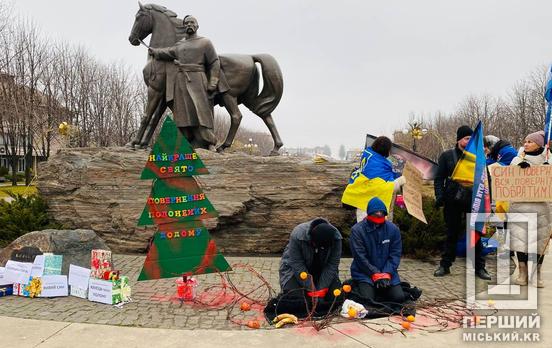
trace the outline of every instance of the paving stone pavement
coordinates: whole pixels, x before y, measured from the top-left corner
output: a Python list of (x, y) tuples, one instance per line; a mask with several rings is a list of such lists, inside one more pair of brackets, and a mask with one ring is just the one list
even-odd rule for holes
[[(0, 316), (71, 322), (174, 329), (214, 329), (237, 330), (246, 328), (227, 319), (228, 310), (222, 307), (232, 301), (231, 292), (222, 293), (221, 288), (216, 286), (221, 284), (221, 276), (214, 274), (196, 276), (199, 282), (198, 293), (203, 294), (206, 303), (210, 299), (215, 298), (219, 301), (208, 306), (199, 304), (181, 303), (175, 299), (175, 279), (166, 279), (140, 282), (136, 281), (146, 256), (140, 255), (114, 255), (114, 265), (125, 275), (129, 277), (132, 288), (132, 301), (121, 308), (91, 302), (76, 297), (46, 298), (37, 298), (33, 299), (15, 296), (0, 297)], [(437, 263), (406, 259), (402, 259), (399, 271), (402, 280), (407, 281), (423, 290), (421, 301), (439, 298), (452, 299), (465, 296), (465, 274), (464, 259), (459, 259), (451, 269), (452, 275), (442, 278), (436, 278), (432, 275)], [(267, 286), (259, 287), (262, 283), (250, 268), (261, 274), (275, 291), (279, 291), (278, 278), (279, 257), (225, 257), (235, 270), (229, 273), (231, 282), (243, 293), (259, 288), (256, 292), (251, 295), (256, 298), (268, 298)], [(242, 313), (237, 306), (230, 312), (233, 318), (240, 321), (263, 317), (261, 306), (253, 306), (253, 311)], [(350, 277), (349, 269), (352, 259), (343, 257), (340, 266), (340, 276), (343, 281)], [(494, 274), (494, 265), (488, 265), (489, 271)]]

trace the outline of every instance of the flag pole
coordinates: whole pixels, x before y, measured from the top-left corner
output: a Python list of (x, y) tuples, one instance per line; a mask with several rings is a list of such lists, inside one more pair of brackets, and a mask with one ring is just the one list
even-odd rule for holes
[(545, 119), (545, 127), (548, 126), (548, 128), (547, 133), (548, 131), (547, 138), (546, 136), (547, 141), (545, 145), (545, 150), (546, 154), (545, 159), (545, 164), (549, 164), (550, 151), (550, 147), (552, 126), (552, 121), (550, 115), (551, 109), (550, 111), (551, 106), (552, 106), (550, 102), (547, 103), (547, 108), (548, 120)]
[(550, 156), (550, 140), (552, 128), (552, 122), (551, 118), (552, 108), (552, 64), (549, 68), (547, 75), (547, 79), (545, 89), (544, 98), (547, 102), (546, 106), (547, 106), (545, 114), (545, 141), (546, 139), (545, 148), (545, 160), (544, 164), (549, 164)]

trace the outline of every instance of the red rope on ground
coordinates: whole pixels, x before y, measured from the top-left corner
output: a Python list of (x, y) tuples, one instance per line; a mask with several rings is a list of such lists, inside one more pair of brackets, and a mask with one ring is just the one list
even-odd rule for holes
[[(244, 313), (236, 305), (245, 301), (262, 309), (268, 304), (269, 300), (275, 297), (277, 293), (266, 279), (255, 269), (251, 265), (243, 263), (232, 264), (232, 270), (241, 269), (250, 274), (258, 281), (246, 289), (239, 288), (232, 279), (232, 273), (217, 271), (217, 275), (221, 278), (219, 284), (208, 286), (199, 293), (193, 301), (194, 305), (208, 310), (227, 311), (227, 320), (239, 326), (248, 326), (248, 322), (237, 318)], [(417, 315), (416, 321), (411, 323), (411, 328), (429, 333), (448, 331), (461, 326), (465, 316), (475, 316), (474, 311), (467, 307), (466, 301), (448, 290), (453, 297), (430, 300), (418, 300), (415, 306)], [(384, 323), (363, 319), (357, 319), (343, 318), (333, 310), (338, 297), (335, 297), (327, 314), (321, 318), (315, 319), (316, 304), (309, 306), (305, 297), (306, 318), (299, 321), (298, 327), (312, 327), (318, 331), (331, 327), (333, 322), (352, 322), (357, 323), (379, 334), (391, 334), (400, 333), (405, 335), (405, 330), (398, 321), (406, 321), (404, 312), (411, 308), (405, 306), (399, 315), (387, 315), (388, 322)], [(423, 323), (423, 319), (429, 319), (428, 323)], [(299, 292), (306, 289), (298, 289)], [(260, 327), (267, 330), (268, 327)]]

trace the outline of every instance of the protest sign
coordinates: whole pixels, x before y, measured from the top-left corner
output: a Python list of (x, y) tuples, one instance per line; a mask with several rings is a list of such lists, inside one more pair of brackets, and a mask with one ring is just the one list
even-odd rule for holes
[(113, 283), (110, 281), (103, 280), (92, 278), (90, 278), (89, 285), (88, 298), (90, 301), (102, 303), (107, 304), (113, 304)]
[(10, 285), (13, 283), (7, 280), (6, 281), (5, 274), (5, 269), (4, 267), (0, 267), (0, 286), (6, 285)]
[(14, 261), (12, 260), (8, 260), (5, 267), (5, 275), (4, 273), (5, 280), (11, 283), (16, 283), (27, 284), (30, 278), (33, 264), (31, 263)]
[(42, 290), (39, 297), (57, 297), (68, 296), (68, 292), (67, 275), (45, 275), (41, 278), (42, 284)]
[(532, 166), (524, 169), (518, 166), (494, 166), (490, 167), (493, 200), (499, 201), (520, 202), (535, 202), (552, 201), (552, 166), (548, 165)]
[(423, 184), (422, 175), (418, 169), (408, 162), (407, 162), (402, 173), (406, 180), (406, 182), (403, 186), (403, 197), (408, 213), (419, 220), (427, 224), (427, 221), (423, 212), (422, 199), (422, 186)]
[(69, 268), (69, 278), (68, 283), (69, 285), (83, 289), (88, 289), (89, 282), (91, 270), (86, 268), (81, 267), (71, 264)]
[(43, 276), (44, 268), (44, 255), (36, 255), (33, 264), (31, 272), (31, 276), (34, 277), (39, 277), (39, 278)]

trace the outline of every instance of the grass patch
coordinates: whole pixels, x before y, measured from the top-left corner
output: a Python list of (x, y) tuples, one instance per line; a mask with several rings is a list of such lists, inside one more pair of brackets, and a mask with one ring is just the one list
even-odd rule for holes
[(3, 198), (10, 197), (10, 194), (15, 195), (20, 195), (27, 196), (32, 195), (37, 193), (37, 191), (36, 186), (33, 185), (29, 186), (19, 185), (17, 186), (0, 186), (0, 198)]

